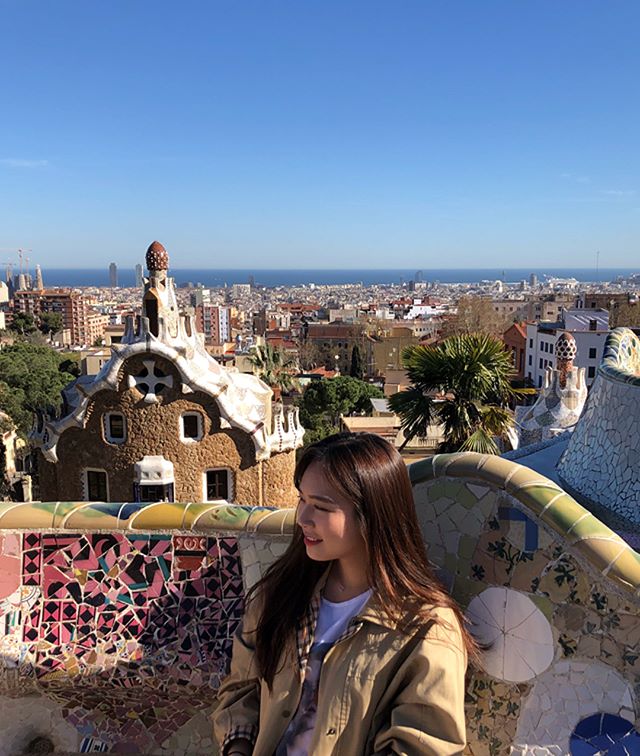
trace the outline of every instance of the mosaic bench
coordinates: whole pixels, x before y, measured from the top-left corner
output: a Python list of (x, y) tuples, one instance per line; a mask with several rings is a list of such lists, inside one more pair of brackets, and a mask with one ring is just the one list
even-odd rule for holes
[[(40, 737), (57, 753), (95, 752), (188, 755), (215, 754), (208, 717), (215, 690), (226, 668), (233, 634), (242, 617), (244, 592), (285, 548), (294, 525), (294, 511), (241, 507), (224, 504), (135, 504), (68, 502), (18, 504), (0, 503), (0, 756), (21, 754)], [(596, 754), (602, 738), (621, 747), (637, 747), (640, 676), (640, 555), (549, 480), (511, 461), (469, 453), (437, 456), (410, 466), (418, 514), (434, 563), (491, 649), (483, 656), (483, 668), (468, 675), (469, 754)]]

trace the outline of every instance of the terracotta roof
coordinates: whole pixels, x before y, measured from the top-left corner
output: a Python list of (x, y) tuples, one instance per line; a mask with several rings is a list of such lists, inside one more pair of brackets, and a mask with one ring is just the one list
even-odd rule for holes
[(526, 338), (526, 328), (524, 324), (516, 322), (514, 326), (520, 335), (524, 338)]

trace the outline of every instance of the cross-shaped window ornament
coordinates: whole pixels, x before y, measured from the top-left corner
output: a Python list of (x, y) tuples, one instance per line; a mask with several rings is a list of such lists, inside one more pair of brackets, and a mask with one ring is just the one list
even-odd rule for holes
[(156, 403), (159, 401), (158, 396), (166, 387), (173, 387), (173, 376), (167, 375), (156, 366), (154, 360), (143, 360), (143, 367), (137, 375), (132, 375), (128, 376), (128, 384), (129, 388), (136, 387), (140, 392), (144, 394), (144, 402), (149, 403)]

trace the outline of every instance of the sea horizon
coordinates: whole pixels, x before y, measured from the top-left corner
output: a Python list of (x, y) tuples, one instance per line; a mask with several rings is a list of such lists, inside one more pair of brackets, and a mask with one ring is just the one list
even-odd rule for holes
[[(220, 287), (253, 282), (256, 287), (262, 287), (359, 284), (367, 285), (400, 285), (416, 279), (417, 270), (389, 268), (315, 269), (199, 268), (178, 268), (169, 270), (177, 285), (192, 284), (213, 287)], [(531, 274), (535, 274), (541, 283), (546, 277), (573, 278), (582, 283), (596, 283), (615, 280), (618, 276), (626, 277), (640, 272), (640, 268), (625, 267), (600, 269), (564, 267), (536, 267), (529, 268), (422, 268), (421, 280), (428, 282), (473, 284), (482, 281), (500, 280), (506, 283), (529, 282)], [(65, 286), (72, 287), (110, 287), (108, 268), (42, 268), (45, 287)], [(122, 268), (118, 267), (118, 286), (125, 288), (135, 286), (135, 272), (133, 268)]]

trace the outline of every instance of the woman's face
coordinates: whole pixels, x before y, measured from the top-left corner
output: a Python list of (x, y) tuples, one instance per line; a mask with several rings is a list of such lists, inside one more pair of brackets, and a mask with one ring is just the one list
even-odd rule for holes
[(311, 463), (304, 473), (299, 486), (299, 501), (297, 511), (297, 523), (303, 531), (307, 554), (311, 559), (319, 561), (366, 559), (365, 543), (360, 530), (354, 505), (348, 500), (327, 481), (321, 463)]

